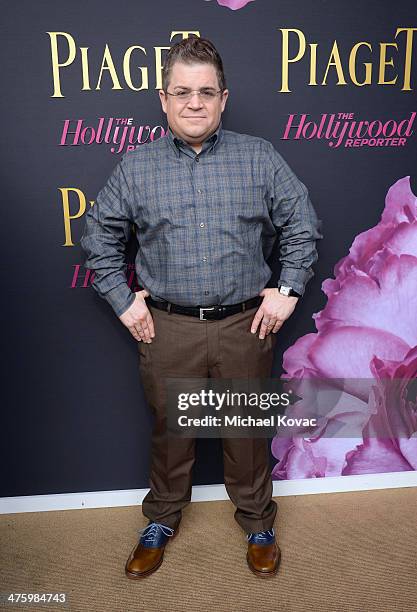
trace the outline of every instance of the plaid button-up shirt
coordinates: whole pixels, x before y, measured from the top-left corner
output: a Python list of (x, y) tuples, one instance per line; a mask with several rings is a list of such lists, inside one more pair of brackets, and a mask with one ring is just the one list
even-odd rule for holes
[(263, 139), (223, 129), (220, 122), (218, 129), (203, 144), (199, 154), (169, 131), (166, 136), (124, 155), (87, 213), (81, 244), (87, 255), (85, 266), (95, 271), (93, 286), (101, 296), (107, 300), (119, 317), (133, 302), (134, 295), (127, 283), (126, 273), (125, 248), (134, 226), (138, 243), (135, 265), (138, 282), (154, 298), (188, 306), (238, 303), (255, 296), (267, 285), (272, 273), (265, 260), (271, 253), (274, 242), (278, 238), (281, 268), (280, 283), (293, 287), (296, 292), (303, 294), (307, 282), (313, 274), (311, 267), (317, 258), (315, 243), (321, 237), (318, 221), (306, 188), (271, 143)]

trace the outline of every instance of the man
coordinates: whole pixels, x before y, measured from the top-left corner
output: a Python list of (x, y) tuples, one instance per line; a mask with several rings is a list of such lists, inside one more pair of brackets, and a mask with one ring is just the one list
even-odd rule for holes
[[(125, 155), (89, 210), (82, 245), (87, 254), (86, 266), (95, 271), (94, 287), (107, 301), (138, 343), (141, 376), (147, 400), (155, 415), (152, 443), (150, 489), (141, 508), (149, 523), (126, 563), (126, 575), (133, 579), (147, 577), (161, 565), (166, 541), (177, 532), (183, 508), (190, 502), (195, 440), (167, 433), (164, 378), (264, 378), (270, 376), (276, 333), (292, 313), (312, 273), (311, 266), (316, 260), (315, 242), (320, 236), (317, 219), (306, 189), (268, 141), (222, 129), (221, 117), (228, 97), (221, 57), (210, 41), (193, 36), (174, 45), (167, 55), (160, 98), (169, 126), (167, 136)], [(267, 438), (223, 438), (225, 488), (236, 507), (235, 518), (248, 535), (247, 563), (252, 571), (261, 577), (276, 574), (281, 554), (272, 528), (278, 507), (273, 500)], [(133, 294), (126, 283), (124, 253), (132, 226), (136, 226), (138, 245), (136, 272), (142, 290)], [(279, 232), (281, 272), (279, 287), (265, 288), (272, 274), (265, 261)]]

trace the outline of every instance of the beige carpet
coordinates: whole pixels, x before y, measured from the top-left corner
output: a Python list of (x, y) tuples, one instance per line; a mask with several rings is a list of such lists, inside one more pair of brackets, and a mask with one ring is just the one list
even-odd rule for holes
[(1, 592), (67, 592), (68, 606), (21, 606), (7, 609), (56, 610), (128, 612), (132, 611), (157, 612), (213, 611), (244, 612), (284, 611), (289, 612), (404, 612), (417, 610), (417, 489), (409, 488), (350, 493), (298, 496), (277, 498), (279, 509), (276, 524), (282, 555), (281, 567), (277, 576), (271, 579), (260, 579), (250, 573), (245, 562), (246, 544), (244, 533), (233, 519), (233, 505), (229, 502), (193, 503), (185, 510), (178, 537), (166, 547), (164, 563), (156, 573), (141, 581), (128, 580), (124, 574), (124, 563), (136, 541), (138, 529), (146, 524), (139, 507), (2, 515), (0, 519), (1, 551)]

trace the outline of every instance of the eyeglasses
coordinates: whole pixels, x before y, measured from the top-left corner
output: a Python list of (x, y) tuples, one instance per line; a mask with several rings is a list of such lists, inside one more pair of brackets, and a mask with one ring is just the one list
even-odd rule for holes
[(220, 89), (216, 91), (212, 89), (204, 88), (198, 90), (182, 89), (175, 93), (171, 93), (167, 91), (165, 93), (176, 98), (180, 101), (187, 101), (191, 99), (193, 94), (197, 93), (202, 101), (209, 102), (214, 100), (218, 93), (224, 90)]

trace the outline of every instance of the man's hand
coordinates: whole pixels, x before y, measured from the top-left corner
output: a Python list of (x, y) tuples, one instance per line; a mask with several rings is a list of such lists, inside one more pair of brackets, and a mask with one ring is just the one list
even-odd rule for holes
[(271, 332), (276, 333), (293, 312), (299, 298), (292, 296), (285, 296), (279, 293), (279, 288), (266, 288), (261, 291), (259, 295), (264, 296), (264, 298), (256, 313), (252, 322), (251, 333), (256, 333), (259, 323), (261, 323), (259, 338), (262, 339)]
[(146, 343), (151, 343), (152, 339), (155, 335), (153, 321), (151, 314), (144, 299), (150, 295), (146, 290), (142, 290), (135, 293), (135, 300), (132, 304), (119, 318), (123, 324), (127, 327), (134, 338), (138, 341), (142, 341)]

